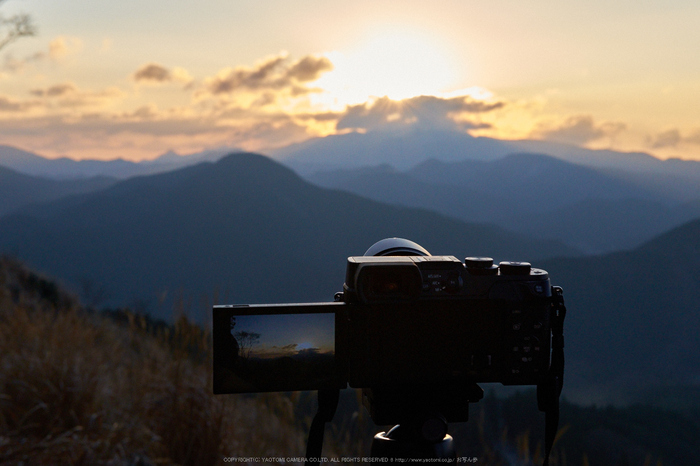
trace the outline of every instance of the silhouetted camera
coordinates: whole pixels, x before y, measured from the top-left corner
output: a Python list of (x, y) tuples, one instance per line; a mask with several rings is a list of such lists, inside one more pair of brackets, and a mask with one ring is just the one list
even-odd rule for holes
[(524, 262), (503, 262), (496, 266), (491, 258), (469, 257), (463, 262), (452, 256), (433, 256), (420, 246), (407, 240), (392, 238), (375, 243), (364, 256), (348, 257), (345, 283), (335, 302), (323, 303), (215, 306), (213, 310), (214, 393), (229, 393), (334, 389), (350, 387), (365, 389), (365, 401), (377, 425), (398, 422), (408, 406), (419, 399), (422, 407), (444, 413), (448, 421), (466, 421), (467, 412), (464, 401), (478, 401), (483, 394), (477, 382), (499, 382), (505, 385), (543, 385), (550, 375), (552, 328), (553, 290), (547, 273)]

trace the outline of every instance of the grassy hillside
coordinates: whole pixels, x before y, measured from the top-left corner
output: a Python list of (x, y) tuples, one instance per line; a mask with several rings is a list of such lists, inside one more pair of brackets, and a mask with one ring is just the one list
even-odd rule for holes
[(104, 315), (84, 312), (77, 302), (53, 284), (7, 259), (0, 263), (0, 464), (219, 464), (223, 457), (245, 452), (293, 452), (301, 455), (304, 450), (304, 433), (294, 425), (293, 407), (288, 397), (275, 395), (253, 398), (212, 396), (211, 367), (207, 334), (182, 316), (173, 325), (156, 327), (144, 318), (124, 312), (125, 322), (120, 323)]

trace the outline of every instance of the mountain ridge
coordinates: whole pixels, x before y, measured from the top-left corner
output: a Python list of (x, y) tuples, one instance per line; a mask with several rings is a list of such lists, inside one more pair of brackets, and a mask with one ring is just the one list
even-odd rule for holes
[(495, 160), (512, 153), (523, 152), (542, 153), (580, 165), (601, 169), (622, 170), (634, 173), (661, 173), (694, 179), (700, 178), (700, 162), (696, 161), (676, 159), (661, 160), (647, 153), (618, 151), (610, 149), (589, 149), (570, 144), (541, 140), (503, 140), (486, 137), (474, 137), (463, 131), (439, 129), (423, 129), (415, 127), (396, 130), (377, 130), (364, 133), (347, 133), (316, 138), (268, 151), (275, 157), (305, 175), (321, 169), (325, 170), (388, 163), (401, 170), (412, 168), (418, 163), (431, 157), (446, 161), (465, 160)]
[[(527, 239), (490, 226), (463, 223), (426, 210), (393, 207), (339, 191), (323, 189), (309, 184), (289, 169), (264, 156), (252, 154), (233, 154), (215, 163), (207, 162), (167, 173), (131, 178), (102, 191), (67, 198), (0, 218), (0, 248), (17, 256), (37, 268), (80, 287), (82, 282), (91, 281), (112, 296), (111, 303), (116, 305), (133, 296), (156, 301), (155, 296), (180, 292), (197, 297), (225, 289), (234, 290), (237, 302), (278, 300), (297, 301), (329, 299), (342, 286), (346, 256), (361, 254), (373, 243), (385, 237), (406, 236), (423, 243), (432, 253), (461, 255), (490, 254), (511, 260), (574, 254), (574, 250), (555, 243)], [(274, 266), (281, 259), (289, 269)], [(149, 283), (136, 280), (132, 277), (148, 277)]]
[(430, 159), (410, 169), (399, 170), (388, 164), (335, 170), (306, 175), (306, 179), (320, 186), (341, 189), (379, 201), (404, 206), (426, 208), (461, 220), (495, 224), (512, 231), (539, 237), (556, 239), (590, 254), (595, 254), (633, 248), (661, 233), (700, 215), (700, 192), (689, 201), (673, 192), (643, 186), (636, 180), (621, 178), (614, 172), (582, 166), (544, 154), (516, 153), (491, 161), (475, 160), (447, 161)]
[(102, 160), (92, 159), (76, 160), (66, 157), (48, 158), (12, 146), (0, 145), (0, 165), (21, 173), (32, 176), (61, 180), (77, 180), (100, 176), (124, 179), (135, 176), (160, 173), (195, 164), (204, 161), (216, 161), (230, 151), (232, 148), (218, 148), (187, 155), (179, 155), (171, 150), (154, 159), (138, 162), (134, 162), (123, 159)]
[[(599, 256), (546, 260), (541, 264), (550, 274), (553, 283), (564, 288), (568, 311), (565, 326), (568, 354), (577, 354), (567, 370), (573, 385), (593, 387), (614, 399), (628, 400), (646, 386), (699, 385), (700, 381), (700, 338), (697, 333), (700, 323), (700, 247), (697, 240), (700, 236), (700, 219), (696, 219), (659, 236), (634, 249)], [(593, 395), (588, 392), (570, 394), (575, 399), (583, 399)], [(566, 331), (575, 327), (575, 333)]]
[(101, 176), (92, 177), (78, 180), (63, 181), (27, 175), (5, 167), (0, 166), (0, 217), (15, 210), (33, 203), (38, 203), (50, 201), (74, 194), (94, 191), (106, 188), (115, 183), (117, 179)]

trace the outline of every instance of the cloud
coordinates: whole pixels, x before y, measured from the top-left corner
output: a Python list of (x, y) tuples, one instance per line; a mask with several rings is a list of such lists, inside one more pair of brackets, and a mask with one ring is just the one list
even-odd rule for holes
[(43, 89), (36, 89), (30, 90), (30, 94), (34, 95), (38, 97), (58, 97), (77, 92), (77, 86), (72, 83), (62, 83), (64, 84), (59, 84)]
[(198, 117), (169, 115), (168, 110), (158, 114), (145, 115), (141, 112), (135, 111), (128, 114), (93, 113), (31, 116), (22, 118), (4, 119), (0, 122), (0, 140), (11, 141), (13, 145), (37, 151), (50, 156), (68, 155), (77, 158), (93, 158), (110, 159), (119, 158), (136, 159), (151, 158), (172, 147), (184, 152), (196, 152), (206, 148), (225, 146), (236, 139), (230, 128), (217, 126), (215, 121)]
[(49, 57), (54, 60), (60, 60), (70, 55), (78, 53), (82, 48), (82, 42), (79, 38), (64, 36), (59, 36), (52, 40), (49, 45)]
[[(57, 117), (66, 116), (73, 118), (80, 118), (80, 112), (104, 112), (115, 103), (125, 97), (126, 93), (116, 87), (110, 87), (98, 90), (81, 89), (73, 83), (67, 82), (48, 86), (43, 88), (35, 88), (27, 91), (33, 97), (29, 99), (23, 99), (5, 95), (0, 95), (0, 113), (12, 113), (14, 118), (18, 117), (23, 119), (53, 116)], [(7, 127), (12, 121), (4, 118), (2, 125)]]
[(0, 113), (22, 113), (27, 111), (39, 105), (38, 101), (22, 101), (14, 99), (10, 97), (0, 95)]
[(166, 68), (160, 65), (153, 63), (145, 65), (135, 72), (133, 77), (135, 81), (150, 81), (163, 82), (170, 81), (172, 78), (170, 71)]
[(337, 130), (350, 129), (358, 129), (371, 130), (390, 127), (418, 124), (422, 127), (441, 127), (453, 129), (470, 129), (488, 127), (488, 125), (474, 122), (463, 118), (470, 115), (489, 112), (504, 107), (504, 102), (487, 102), (473, 99), (468, 96), (461, 96), (449, 98), (444, 98), (433, 96), (420, 96), (397, 101), (384, 97), (367, 103), (347, 107), (344, 113), (340, 117), (336, 126)]
[(190, 75), (188, 71), (183, 68), (178, 67), (174, 67), (171, 72), (172, 77), (173, 81), (189, 84), (195, 79)]
[[(340, 109), (338, 100), (329, 104), (330, 93), (319, 89), (323, 82), (320, 78), (333, 70), (333, 63), (325, 56), (310, 55), (294, 58), (281, 53), (251, 65), (223, 69), (213, 77), (193, 79), (186, 70), (153, 61), (140, 62), (127, 76), (132, 85), (89, 89), (79, 82), (35, 80), (28, 84), (24, 99), (8, 95), (0, 98), (0, 115), (3, 119), (0, 132), (16, 142), (52, 155), (69, 154), (73, 156), (147, 158), (172, 147), (195, 151), (219, 145), (236, 146), (246, 150), (263, 150), (347, 130), (365, 131), (415, 126), (464, 131), (479, 129), (488, 130), (499, 123), (500, 114), (510, 112), (515, 105), (488, 94), (463, 91), (449, 95), (437, 96), (424, 95), (396, 101), (385, 97)], [(55, 60), (65, 57), (80, 45), (62, 37), (52, 41), (50, 53)], [(186, 83), (186, 95), (174, 86), (178, 83)], [(43, 60), (49, 61), (49, 53), (45, 53)], [(598, 129), (605, 125), (590, 125)]]
[(319, 348), (305, 348), (307, 349), (302, 349), (297, 351), (296, 353), (296, 357), (299, 358), (305, 358), (317, 356), (321, 354)]
[(650, 141), (650, 147), (655, 148), (676, 147), (682, 140), (680, 132), (676, 129), (671, 129), (658, 134), (654, 139)]
[(0, 140), (13, 141), (12, 144), (52, 156), (68, 155), (78, 158), (122, 158), (135, 159), (150, 158), (174, 146), (184, 152), (193, 152), (221, 146), (234, 146), (244, 150), (257, 151), (304, 140), (313, 135), (309, 133), (307, 125), (284, 113), (261, 115), (252, 114), (246, 111), (209, 112), (191, 107), (179, 107), (159, 109), (154, 104), (144, 105), (129, 111), (115, 112), (89, 108), (71, 108), (58, 112), (63, 108), (54, 103), (53, 111), (41, 111), (53, 103), (49, 98), (39, 98), (31, 102), (0, 97)]
[(185, 69), (176, 67), (171, 70), (157, 63), (149, 63), (144, 65), (135, 72), (132, 77), (135, 82), (142, 83), (159, 84), (171, 82), (178, 82), (186, 84), (192, 83), (193, 79)]
[[(188, 103), (182, 102), (182, 94), (177, 98), (181, 105), (160, 108), (153, 102), (168, 102), (164, 99), (150, 101), (145, 93), (133, 88), (108, 87), (95, 89), (83, 88), (80, 82), (49, 82), (43, 85), (29, 84), (24, 97), (0, 94), (0, 137), (15, 144), (55, 156), (68, 154), (75, 157), (126, 158), (148, 158), (170, 147), (194, 151), (220, 146), (235, 146), (247, 150), (261, 150), (304, 140), (318, 134), (312, 127), (316, 122), (313, 117), (297, 118), (298, 113), (313, 115), (307, 96), (313, 90), (311, 83), (333, 66), (328, 59), (309, 55), (296, 60), (282, 55), (262, 61), (251, 68), (239, 68), (217, 75), (220, 80), (195, 81), (186, 70), (149, 61), (136, 68), (129, 77), (137, 86), (188, 83), (184, 88), (191, 91), (192, 100)], [(60, 59), (69, 55), (79, 43), (61, 38), (51, 42), (51, 52), (37, 56), (36, 60)], [(333, 126), (336, 117), (326, 114), (317, 118)]]
[(29, 91), (31, 95), (42, 98), (44, 105), (47, 109), (64, 108), (95, 107), (105, 107), (122, 98), (126, 95), (123, 91), (116, 87), (111, 87), (100, 90), (89, 90), (79, 89), (74, 83), (62, 83), (43, 88), (36, 88)]
[(587, 115), (580, 115), (567, 118), (561, 125), (549, 126), (541, 124), (531, 135), (537, 138), (580, 145), (606, 137), (613, 138), (619, 133), (626, 129), (626, 124), (619, 122), (607, 122), (600, 124), (596, 124), (591, 116)]
[(281, 146), (294, 142), (300, 142), (311, 136), (308, 131), (306, 126), (298, 123), (291, 116), (285, 115), (281, 115), (273, 119), (261, 119), (250, 124), (236, 127), (232, 135), (236, 145), (254, 150), (258, 148), (265, 148)]
[(124, 112), (118, 117), (127, 121), (140, 121), (155, 120), (159, 119), (163, 117), (155, 104), (149, 104), (136, 108), (138, 109), (128, 112)]
[(234, 69), (229, 68), (221, 71), (213, 78), (206, 80), (206, 89), (213, 95), (230, 93), (241, 88), (256, 90), (262, 88), (277, 88), (281, 87), (278, 81), (270, 79), (275, 69), (283, 63), (286, 59), (285, 57), (274, 57), (261, 63), (257, 67), (250, 69), (241, 67)]
[(307, 82), (316, 80), (325, 72), (333, 69), (333, 65), (327, 58), (323, 57), (306, 56), (292, 65), (287, 72), (287, 77), (302, 82)]
[(688, 136), (683, 136), (679, 130), (675, 128), (672, 128), (657, 134), (656, 136), (647, 138), (647, 144), (652, 148), (658, 149), (665, 148), (675, 148), (683, 144), (700, 144), (700, 130), (696, 130)]
[(685, 138), (685, 141), (692, 144), (700, 144), (700, 129), (695, 131), (691, 134), (691, 135)]
[(324, 57), (307, 56), (293, 62), (284, 54), (265, 59), (252, 68), (246, 67), (228, 68), (221, 71), (215, 76), (205, 80), (205, 91), (213, 95), (229, 94), (240, 91), (285, 90), (295, 95), (299, 95), (313, 91), (304, 85), (319, 78), (322, 73), (333, 69), (332, 63)]

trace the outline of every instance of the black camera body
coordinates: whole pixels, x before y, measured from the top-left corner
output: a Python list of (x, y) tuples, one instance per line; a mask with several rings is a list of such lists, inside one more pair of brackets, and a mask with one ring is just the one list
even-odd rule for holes
[(506, 385), (539, 385), (546, 377), (550, 364), (552, 290), (547, 272), (520, 262), (502, 262), (497, 267), (490, 258), (467, 258), (464, 263), (452, 256), (357, 256), (348, 258), (343, 292), (336, 295), (336, 302), (288, 304), (213, 306), (214, 393), (238, 393), (327, 389), (352, 387), (388, 390), (409, 386), (456, 386), (484, 382), (499, 382)]
[(464, 263), (452, 256), (398, 256), (370, 257), (362, 256), (348, 258), (343, 300), (346, 304), (337, 323), (342, 344), (338, 349), (339, 361), (347, 363), (347, 381), (351, 387), (377, 387), (475, 382), (499, 382), (506, 385), (537, 385), (548, 372), (550, 361), (550, 315), (552, 291), (547, 272), (531, 267), (529, 263), (503, 262), (497, 267), (490, 258), (467, 258)]

